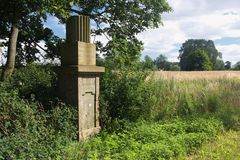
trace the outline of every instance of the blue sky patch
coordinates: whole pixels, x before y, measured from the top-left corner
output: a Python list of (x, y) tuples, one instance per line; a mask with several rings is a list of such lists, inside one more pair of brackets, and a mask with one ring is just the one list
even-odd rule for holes
[(240, 44), (240, 37), (223, 37), (220, 39), (218, 39), (214, 41), (216, 43), (214, 44), (221, 45), (227, 45), (236, 44)]

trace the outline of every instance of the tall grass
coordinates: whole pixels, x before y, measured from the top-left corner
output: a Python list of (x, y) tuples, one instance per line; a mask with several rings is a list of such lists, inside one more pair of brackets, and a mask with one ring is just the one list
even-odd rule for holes
[(151, 111), (150, 117), (154, 120), (170, 119), (177, 116), (194, 116), (198, 115), (211, 114), (217, 116), (222, 119), (224, 123), (227, 128), (232, 128), (236, 129), (240, 128), (240, 89), (240, 80), (234, 79), (203, 80), (188, 80), (180, 81), (172, 79), (173, 80), (163, 80), (145, 82), (153, 88), (151, 96), (152, 96), (152, 103), (150, 111)]
[(240, 71), (156, 71), (153, 73), (154, 79), (158, 80), (159, 79), (168, 79), (185, 80), (190, 80), (207, 79), (217, 79), (221, 78), (236, 79), (240, 79)]

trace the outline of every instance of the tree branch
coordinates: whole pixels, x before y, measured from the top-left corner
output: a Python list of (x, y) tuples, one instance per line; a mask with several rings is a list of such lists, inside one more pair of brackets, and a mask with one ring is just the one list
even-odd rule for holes
[[(111, 39), (104, 33), (106, 32), (102, 32), (105, 37), (109, 40)], [(98, 22), (96, 22), (98, 30), (99, 29), (101, 29), (101, 28)]]

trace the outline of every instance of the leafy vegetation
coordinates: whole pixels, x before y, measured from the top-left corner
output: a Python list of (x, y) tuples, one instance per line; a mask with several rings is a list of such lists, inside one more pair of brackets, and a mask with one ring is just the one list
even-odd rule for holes
[(124, 160), (141, 159), (143, 160), (148, 159), (170, 159), (183, 158), (189, 153), (196, 150), (204, 143), (215, 135), (223, 129), (221, 122), (216, 119), (200, 118), (195, 119), (177, 119), (169, 121), (164, 122), (152, 123), (142, 121), (137, 123), (121, 132), (110, 134), (103, 132), (100, 136), (92, 138), (83, 142), (71, 144), (67, 149), (65, 158), (74, 160), (89, 159), (120, 159)]
[(212, 68), (213, 65), (209, 58), (207, 53), (203, 50), (201, 49), (197, 49), (188, 55), (189, 63), (186, 68), (186, 70), (192, 71), (196, 70), (201, 71), (208, 70), (212, 70), (213, 66)]
[[(204, 50), (207, 54), (213, 66), (213, 70), (219, 70), (224, 69), (224, 64), (222, 60), (221, 61), (222, 55), (222, 53), (218, 52), (216, 48), (215, 47), (214, 43), (212, 40), (198, 39), (190, 39), (188, 40), (182, 44), (181, 48), (179, 51), (180, 55), (179, 56), (180, 60), (180, 64), (181, 70), (189, 70), (188, 68), (192, 67), (189, 65), (192, 65), (191, 60), (189, 57), (189, 55), (193, 53), (195, 50), (200, 49)], [(200, 58), (199, 60), (201, 61)]]
[[(55, 74), (48, 69), (43, 69), (42, 67), (30, 65), (28, 67), (18, 70), (13, 77), (16, 76), (21, 84), (17, 84), (15, 79), (7, 83), (1, 83), (0, 90), (0, 145), (0, 159), (50, 159), (48, 158), (56, 159), (63, 154), (63, 149), (68, 143), (76, 138), (77, 126), (76, 128), (77, 117), (77, 113), (75, 109), (60, 102), (51, 103), (51, 107), (47, 109), (43, 107), (42, 103), (35, 100), (35, 96), (45, 97), (41, 93), (39, 96), (36, 92), (35, 85), (42, 86), (42, 93), (48, 92), (50, 86), (54, 86), (52, 79), (55, 79)], [(28, 75), (28, 73), (37, 73), (36, 77)], [(42, 77), (38, 77), (40, 74)]]
[(211, 143), (203, 145), (201, 149), (194, 155), (189, 157), (188, 159), (191, 160), (207, 160), (211, 159), (226, 160), (236, 160), (240, 158), (240, 152), (239, 154), (240, 146), (240, 132), (232, 131), (230, 131), (222, 135), (217, 136)]
[[(56, 83), (56, 75), (51, 68), (34, 65), (30, 65), (24, 68), (16, 70), (13, 76), (14, 79), (7, 82), (1, 83), (0, 102), (0, 159), (142, 159), (184, 159), (190, 155), (198, 152), (198, 150), (208, 142), (214, 140), (217, 135), (229, 129), (240, 130), (240, 111), (239, 106), (240, 100), (239, 81), (227, 79), (211, 80), (190, 80), (186, 81), (168, 80), (164, 80), (152, 81), (147, 72), (139, 70), (139, 65), (131, 68), (122, 68), (116, 71), (106, 70), (106, 74), (102, 77), (101, 88), (101, 121), (103, 130), (100, 134), (79, 143), (76, 142), (77, 132), (77, 110), (60, 102), (53, 94)], [(41, 86), (41, 92), (37, 93), (35, 86)]]
[[(79, 15), (85, 15), (90, 17), (95, 22), (97, 27), (93, 29), (92, 36), (100, 35), (104, 35), (108, 38), (108, 42), (105, 46), (100, 42), (96, 42), (99, 51), (105, 53), (108, 58), (113, 59), (117, 59), (118, 55), (123, 56), (126, 62), (133, 60), (139, 59), (141, 50), (143, 47), (143, 43), (135, 36), (148, 28), (157, 28), (162, 24), (161, 17), (161, 13), (172, 11), (166, 0), (157, 1), (153, 0), (144, 1), (140, 0), (130, 1), (120, 0), (103, 0), (94, 2), (90, 1), (68, 0), (43, 0), (40, 2), (36, 0), (20, 0), (16, 1), (2, 0), (0, 7), (0, 16), (3, 17), (0, 22), (1, 33), (0, 38), (5, 40), (8, 43), (3, 43), (4, 46), (8, 48), (7, 53), (5, 53), (7, 60), (1, 79), (4, 80), (8, 79), (11, 75), (15, 67), (16, 59), (22, 64), (24, 64), (38, 60), (40, 54), (45, 61), (48, 57), (49, 59), (59, 58), (59, 44), (62, 40), (54, 35), (50, 28), (44, 28), (43, 22), (46, 21), (48, 15), (57, 17), (63, 24), (72, 13)], [(40, 41), (45, 42), (47, 49), (45, 49), (39, 45)], [(47, 51), (47, 55), (41, 55), (41, 50)]]
[(157, 70), (174, 71), (179, 71), (180, 69), (179, 63), (177, 62), (169, 62), (165, 56), (161, 54), (157, 57), (157, 58), (153, 60), (152, 58), (147, 55), (144, 57), (144, 61), (142, 63), (142, 68), (145, 70)]

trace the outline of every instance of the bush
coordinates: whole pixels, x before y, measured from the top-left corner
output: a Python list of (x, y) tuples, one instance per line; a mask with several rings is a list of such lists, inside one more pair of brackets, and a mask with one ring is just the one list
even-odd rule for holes
[(137, 69), (122, 68), (118, 70), (114, 71), (109, 70), (106, 67), (106, 72), (102, 78), (101, 85), (101, 95), (100, 99), (101, 113), (101, 123), (104, 128), (108, 128), (110, 130), (114, 130), (118, 128), (121, 128), (121, 124), (126, 123), (126, 121), (136, 121), (141, 118), (145, 119), (145, 118), (149, 117), (149, 113), (151, 112), (151, 104), (153, 100), (151, 94), (152, 86), (146, 85), (145, 81), (147, 74), (146, 72), (135, 70)]
[[(77, 113), (75, 109), (60, 102), (50, 109), (48, 111), (44, 110), (43, 106), (37, 102), (26, 100), (21, 99), (19, 95), (18, 96), (19, 91), (23, 91), (25, 87), (18, 89), (13, 88), (9, 89), (9, 83), (1, 83), (0, 90), (0, 145), (0, 159), (57, 159), (61, 158), (64, 151), (65, 146), (71, 141), (76, 139), (76, 133), (77, 129), (76, 125), (77, 121)], [(46, 81), (46, 84), (50, 83)], [(23, 86), (29, 86), (27, 84)], [(17, 80), (15, 78), (15, 83)]]
[(40, 102), (45, 107), (49, 106), (52, 102), (52, 101), (56, 101), (56, 82), (57, 78), (56, 74), (50, 66), (42, 66), (34, 64), (30, 64), (25, 67), (16, 70), (14, 74), (11, 77), (9, 83), (9, 88), (12, 89), (16, 90), (19, 92), (19, 96), (24, 99), (32, 100), (36, 100)]

